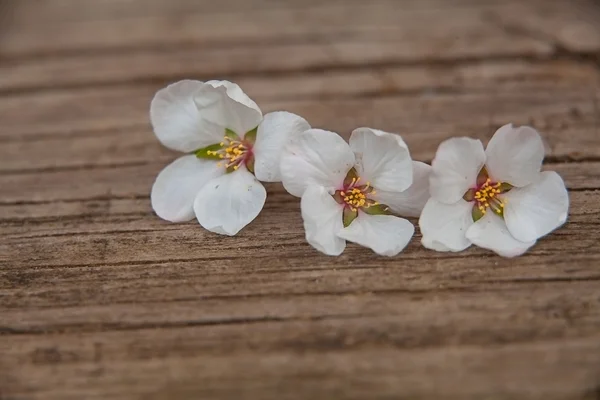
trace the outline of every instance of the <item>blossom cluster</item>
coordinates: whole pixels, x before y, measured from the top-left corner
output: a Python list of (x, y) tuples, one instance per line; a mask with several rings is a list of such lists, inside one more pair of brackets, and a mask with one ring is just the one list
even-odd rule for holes
[(311, 127), (303, 117), (284, 111), (263, 114), (257, 104), (232, 82), (183, 80), (158, 91), (151, 103), (150, 118), (156, 136), (164, 146), (185, 154), (164, 168), (157, 177), (151, 192), (152, 207), (159, 217), (172, 222), (181, 222), (196, 219), (206, 230), (223, 235), (235, 235), (258, 216), (266, 201), (266, 191), (261, 182), (281, 182), (290, 195), (299, 197), (307, 242), (326, 255), (340, 255), (349, 241), (369, 248), (379, 255), (395, 256), (405, 248), (416, 230), (407, 217), (418, 218), (423, 247), (437, 251), (462, 251), (474, 244), (507, 258), (524, 254), (539, 239), (566, 223), (569, 205), (568, 193), (561, 177), (555, 172), (542, 171), (544, 145), (538, 132), (531, 127), (508, 124), (497, 130), (485, 149), (481, 141), (465, 137), (452, 138), (441, 143), (431, 165), (413, 160), (407, 145), (399, 135), (370, 128), (360, 128), (353, 131), (348, 142), (336, 133)]

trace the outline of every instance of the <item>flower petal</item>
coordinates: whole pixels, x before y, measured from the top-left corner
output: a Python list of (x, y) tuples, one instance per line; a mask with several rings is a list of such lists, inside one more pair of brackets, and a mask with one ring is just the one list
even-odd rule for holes
[(194, 213), (193, 206), (195, 197), (201, 188), (209, 181), (221, 175), (225, 172), (224, 168), (218, 167), (216, 162), (212, 160), (199, 159), (193, 155), (187, 155), (177, 159), (162, 170), (157, 177), (153, 185), (151, 193), (151, 201), (152, 207), (160, 218), (173, 222), (179, 222), (188, 221), (194, 218)]
[(281, 170), (282, 182), (286, 190), (294, 196), (301, 197), (305, 189), (311, 185), (322, 186), (330, 193), (340, 187), (347, 173), (355, 165), (355, 156), (346, 142), (337, 133), (316, 129), (310, 129), (298, 135), (292, 135), (282, 154), (281, 163)]
[(291, 135), (297, 135), (311, 128), (306, 120), (300, 116), (284, 111), (266, 114), (258, 129), (256, 141), (253, 150), (255, 157), (255, 174), (258, 179), (264, 182), (276, 182), (281, 181), (280, 166), (281, 158), (281, 154)]
[(544, 156), (544, 146), (541, 138), (538, 132), (533, 128), (526, 126), (514, 128), (512, 124), (507, 124), (497, 130), (487, 146), (486, 153), (487, 158), (486, 165), (489, 175), (494, 181), (505, 182), (517, 187), (522, 187), (532, 183), (538, 180)]
[(393, 192), (377, 189), (376, 194), (371, 196), (377, 201), (390, 207), (393, 212), (399, 215), (407, 217), (419, 217), (426, 203), (430, 197), (429, 190), (429, 178), (431, 170), (430, 166), (421, 162), (413, 161), (413, 183), (409, 188), (401, 192)]
[(361, 212), (357, 218), (347, 227), (338, 232), (339, 237), (372, 249), (376, 253), (383, 256), (394, 256), (401, 252), (408, 244), (414, 233), (414, 226), (408, 220), (389, 215), (371, 215)]
[(266, 191), (262, 184), (244, 167), (238, 170), (224, 175), (210, 181), (199, 190), (194, 202), (194, 210), (199, 223), (206, 229), (212, 232), (232, 236), (236, 234), (243, 228), (257, 217), (264, 205), (266, 198)]
[(318, 250), (327, 255), (334, 256), (340, 255), (346, 247), (346, 242), (335, 234), (343, 228), (342, 206), (336, 202), (326, 189), (320, 186), (312, 186), (307, 188), (302, 196), (301, 203), (301, 208), (307, 242)]
[(481, 141), (465, 137), (448, 139), (441, 144), (432, 163), (432, 170), (430, 180), (430, 188), (431, 196), (439, 202), (449, 204), (453, 204), (462, 198), (467, 190), (475, 185), (478, 173), (484, 165), (486, 158), (484, 150)]
[(216, 86), (204, 83), (196, 94), (194, 99), (197, 106), (200, 118), (210, 130), (216, 130), (221, 133), (218, 140), (201, 147), (220, 142), (225, 134), (225, 129), (229, 129), (235, 132), (239, 137), (243, 137), (247, 132), (252, 130), (258, 126), (263, 118), (260, 109), (249, 106), (230, 97), (228, 93), (231, 90), (236, 93), (235, 89), (230, 89), (230, 85), (225, 84)]
[(439, 242), (435, 240), (428, 236), (423, 236), (421, 242), (422, 244), (425, 248), (440, 252), (447, 252), (451, 251), (451, 249)]
[(504, 257), (513, 257), (518, 256), (526, 252), (529, 248), (535, 244), (535, 240), (527, 242), (522, 242), (513, 237), (508, 230), (506, 224), (502, 218), (490, 212), (488, 212), (485, 216), (475, 223), (467, 230), (466, 237), (474, 244), (480, 247), (491, 250)]
[(522, 188), (515, 188), (502, 196), (507, 201), (504, 213), (506, 224), (512, 236), (523, 242), (534, 241), (554, 230), (566, 222), (569, 208), (569, 197), (563, 180), (556, 172), (547, 171), (540, 174), (541, 180)]
[(375, 189), (399, 192), (406, 190), (411, 184), (413, 178), (412, 167), (412, 162), (408, 148), (399, 135), (389, 133), (369, 128), (360, 128), (353, 131), (349, 141), (350, 146), (356, 157), (359, 170), (359, 176), (366, 181), (369, 181)]
[(422, 212), (419, 222), (420, 229), (423, 236), (422, 245), (433, 250), (443, 251), (442, 248), (455, 252), (464, 250), (470, 246), (471, 242), (467, 239), (465, 235), (469, 227), (474, 223), (471, 215), (472, 209), (472, 204), (460, 199), (454, 204), (444, 204), (431, 197), (426, 204)]
[(151, 102), (150, 113), (151, 122), (157, 137), (162, 144), (171, 149), (184, 152), (189, 152), (219, 142), (224, 134), (224, 129), (202, 118), (201, 114), (194, 100), (196, 95), (207, 85), (199, 81), (184, 80), (172, 84), (158, 91)]
[(224, 80), (212, 80), (205, 83), (216, 88), (222, 86), (226, 88), (227, 95), (234, 100), (242, 104), (255, 110), (262, 115), (262, 112), (258, 105), (248, 96), (245, 93), (240, 87), (240, 86), (232, 82)]

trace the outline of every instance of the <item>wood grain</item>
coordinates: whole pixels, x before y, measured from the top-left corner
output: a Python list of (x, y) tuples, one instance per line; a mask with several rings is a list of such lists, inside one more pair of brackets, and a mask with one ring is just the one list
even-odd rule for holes
[[(107, 399), (600, 399), (600, 32), (600, 3), (592, 0), (372, 0), (223, 0), (216, 2), (189, 0), (19, 0), (0, 3), (0, 400)], [(419, 231), (401, 256), (380, 258), (353, 244), (338, 258), (325, 257), (305, 243), (298, 200), (285, 192), (280, 184), (267, 184), (268, 198), (263, 213), (234, 239), (204, 232), (196, 223), (170, 224), (153, 215), (148, 194), (157, 172), (179, 155), (161, 147), (150, 130), (148, 104), (155, 90), (179, 78), (227, 78), (237, 81), (265, 112), (282, 109), (302, 114), (314, 126), (336, 131), (346, 138), (355, 127), (370, 126), (402, 134), (414, 158), (430, 162), (440, 141), (455, 136), (473, 136), (486, 142), (498, 127), (508, 122), (533, 125), (542, 133), (547, 155), (544, 169), (559, 171), (570, 191), (571, 209), (568, 223), (516, 260), (506, 260), (478, 248), (450, 255), (422, 249)]]

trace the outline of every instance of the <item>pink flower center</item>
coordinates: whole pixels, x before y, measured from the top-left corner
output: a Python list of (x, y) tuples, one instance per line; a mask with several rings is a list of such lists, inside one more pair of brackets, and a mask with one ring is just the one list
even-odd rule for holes
[(376, 194), (375, 189), (371, 186), (370, 182), (361, 183), (361, 178), (359, 177), (355, 168), (351, 168), (348, 172), (341, 188), (336, 191), (333, 195), (334, 200), (339, 204), (343, 206), (343, 223), (344, 227), (348, 227), (359, 215), (359, 210), (367, 214), (376, 215), (390, 215), (391, 213), (388, 206), (382, 204), (370, 197)]
[(477, 182), (475, 187), (470, 189), (464, 194), (463, 199), (469, 202), (474, 202), (472, 214), (474, 221), (478, 220), (486, 214), (488, 210), (491, 210), (500, 217), (504, 217), (504, 209), (506, 205), (506, 199), (502, 200), (499, 195), (507, 192), (512, 189), (512, 185), (505, 183), (495, 181), (489, 177), (485, 166), (480, 172), (477, 178)]
[(478, 209), (485, 215), (488, 209), (492, 209), (496, 214), (502, 215), (506, 202), (501, 200), (498, 196), (501, 192), (502, 183), (498, 182), (494, 182), (488, 177), (483, 184), (474, 189), (474, 200)]
[(207, 151), (208, 156), (216, 156), (222, 160), (216, 165), (223, 166), (229, 170), (237, 170), (241, 165), (253, 163), (253, 144), (246, 140), (225, 136), (222, 142), (220, 144), (221, 148), (214, 151)]
[(362, 184), (360, 183), (361, 179), (360, 177), (353, 177), (350, 182), (345, 182), (342, 188), (335, 193), (334, 198), (341, 204), (353, 211), (358, 211), (358, 209), (364, 209), (379, 205), (379, 203), (368, 196), (376, 194), (376, 192), (369, 182)]

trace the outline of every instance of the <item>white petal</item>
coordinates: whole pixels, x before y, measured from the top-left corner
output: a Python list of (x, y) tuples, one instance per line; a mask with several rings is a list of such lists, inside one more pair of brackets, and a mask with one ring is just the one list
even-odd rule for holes
[(440, 202), (448, 204), (453, 204), (463, 197), (468, 189), (475, 186), (478, 175), (485, 162), (486, 158), (482, 143), (479, 140), (463, 137), (461, 138), (452, 138), (445, 141), (439, 146), (435, 157), (432, 163), (432, 171), (430, 179), (430, 188), (431, 196)]
[(526, 242), (522, 242), (513, 237), (508, 230), (506, 224), (502, 218), (490, 212), (488, 212), (485, 216), (471, 226), (467, 231), (466, 237), (474, 244), (480, 247), (491, 250), (504, 257), (514, 257), (522, 254), (535, 244), (535, 241)]
[(419, 222), (420, 229), (423, 236), (422, 243), (425, 247), (435, 250), (442, 251), (441, 248), (445, 248), (450, 251), (461, 251), (469, 247), (471, 243), (465, 236), (466, 232), (473, 223), (472, 212), (473, 205), (461, 199), (456, 203), (451, 205), (442, 203), (432, 198), (431, 197), (426, 204), (422, 212)]
[(230, 97), (234, 100), (256, 110), (256, 111), (262, 115), (262, 111), (254, 101), (244, 93), (242, 89), (236, 84), (229, 81), (223, 80), (212, 80), (205, 83), (215, 87), (223, 86), (226, 88), (227, 94)]
[(507, 226), (512, 235), (517, 239), (525, 242), (534, 241), (554, 230), (566, 222), (569, 208), (569, 197), (563, 180), (556, 172), (549, 171), (540, 173), (541, 180), (522, 188), (515, 188), (502, 196), (507, 202), (504, 214)]
[(218, 167), (216, 161), (200, 159), (193, 155), (187, 155), (177, 159), (162, 170), (157, 177), (153, 185), (151, 193), (151, 203), (154, 210), (160, 218), (173, 222), (179, 222), (188, 221), (194, 218), (194, 213), (193, 208), (194, 200), (201, 187), (209, 181), (221, 175), (225, 172), (224, 168)]
[(430, 197), (429, 190), (429, 179), (431, 167), (425, 163), (413, 161), (413, 182), (410, 187), (402, 192), (391, 192), (377, 189), (376, 194), (372, 196), (377, 201), (390, 207), (392, 211), (402, 216), (409, 217), (419, 217), (426, 203)]
[(368, 128), (360, 128), (353, 131), (349, 141), (350, 146), (356, 157), (356, 163), (359, 167), (359, 176), (365, 181), (369, 181), (374, 188), (381, 190), (400, 192), (405, 190), (411, 185), (413, 177), (412, 162), (408, 148), (399, 135)]
[(401, 252), (408, 244), (414, 233), (414, 226), (408, 220), (388, 215), (371, 215), (361, 212), (358, 217), (347, 227), (338, 232), (338, 236), (349, 241), (362, 245), (371, 249), (376, 253), (383, 256), (394, 256)]
[(255, 158), (255, 174), (258, 179), (264, 182), (276, 182), (281, 181), (280, 166), (281, 154), (291, 135), (297, 135), (311, 128), (305, 119), (297, 115), (287, 112), (282, 111), (267, 114), (259, 126), (256, 141), (253, 150)]
[(194, 100), (196, 96), (206, 85), (200, 81), (184, 80), (172, 84), (158, 91), (151, 102), (150, 117), (155, 134), (162, 144), (171, 149), (186, 152), (190, 152), (219, 142), (224, 135), (224, 129), (207, 120), (203, 119)]
[(199, 190), (194, 202), (194, 210), (199, 223), (206, 229), (212, 232), (233, 236), (258, 216), (266, 200), (266, 191), (262, 184), (252, 174), (243, 167), (237, 171), (226, 174), (210, 181)]
[(421, 242), (422, 244), (425, 248), (440, 252), (447, 252), (451, 251), (451, 249), (439, 242), (435, 240), (428, 236), (423, 236)]
[(544, 146), (541, 138), (537, 131), (531, 127), (525, 126), (514, 128), (511, 123), (498, 129), (488, 144), (486, 151), (487, 160), (486, 165), (489, 175), (494, 181), (501, 182), (508, 182), (514, 186), (521, 187), (532, 183), (538, 180), (544, 156)]
[(288, 192), (294, 196), (301, 197), (306, 188), (313, 185), (322, 186), (330, 193), (340, 188), (348, 172), (355, 165), (355, 157), (349, 146), (338, 134), (318, 129), (310, 129), (298, 135), (291, 136), (289, 142), (283, 152), (280, 166), (283, 185)]
[(303, 193), (301, 201), (301, 208), (307, 242), (318, 250), (327, 255), (334, 256), (340, 255), (346, 247), (346, 242), (335, 234), (343, 228), (343, 217), (342, 215), (343, 207), (335, 201), (325, 188), (318, 186), (311, 186)]
[(209, 144), (218, 143), (223, 137), (225, 133), (224, 129), (226, 128), (231, 130), (241, 137), (258, 126), (262, 119), (262, 114), (258, 108), (251, 107), (235, 100), (228, 95), (228, 89), (227, 85), (213, 86), (205, 83), (196, 94), (194, 99), (197, 106), (200, 118), (211, 131), (216, 129), (220, 134), (219, 139)]

